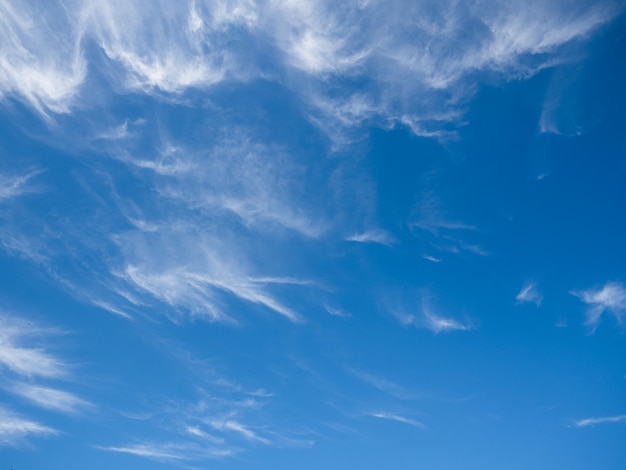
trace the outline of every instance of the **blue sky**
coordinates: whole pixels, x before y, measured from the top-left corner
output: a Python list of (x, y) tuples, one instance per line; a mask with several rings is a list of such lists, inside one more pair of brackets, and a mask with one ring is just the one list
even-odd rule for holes
[(190, 1), (88, 0), (0, 2), (0, 468), (371, 469), (626, 469), (626, 146), (624, 139), (626, 21), (623, 1), (417, 1), (234, 0)]

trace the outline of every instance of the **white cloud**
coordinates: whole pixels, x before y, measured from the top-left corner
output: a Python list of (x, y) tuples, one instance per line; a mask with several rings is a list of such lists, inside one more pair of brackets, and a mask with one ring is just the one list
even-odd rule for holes
[[(411, 229), (416, 230), (420, 237), (427, 241), (432, 249), (455, 254), (467, 252), (486, 257), (489, 253), (476, 243), (471, 243), (466, 240), (480, 233), (475, 225), (465, 223), (451, 218), (446, 215), (443, 202), (436, 196), (433, 190), (425, 190), (414, 210), (414, 214), (408, 224)], [(433, 261), (439, 258), (423, 256), (427, 259)]]
[(352, 315), (339, 309), (326, 305), (324, 307), (325, 309), (330, 315), (340, 317), (347, 318), (352, 317)]
[(402, 299), (403, 295), (396, 293), (393, 297), (389, 296), (385, 302), (388, 311), (401, 324), (405, 326), (411, 326), (423, 329), (427, 329), (436, 334), (454, 331), (467, 331), (475, 329), (474, 325), (468, 321), (463, 322), (453, 318), (447, 317), (433, 311), (429, 298), (430, 296), (427, 290), (423, 290), (418, 296), (418, 305), (421, 305), (417, 313), (410, 313), (416, 309), (412, 304), (416, 303), (415, 295), (412, 295), (410, 301), (406, 299)]
[(27, 377), (34, 377), (57, 378), (67, 376), (69, 372), (67, 364), (40, 347), (35, 346), (40, 342), (39, 338), (44, 331), (24, 319), (13, 318), (0, 314), (0, 366), (10, 370), (16, 374)]
[(25, 439), (32, 436), (44, 436), (57, 434), (57, 431), (40, 423), (23, 418), (5, 409), (0, 407), (0, 447), (7, 446), (12, 446), (20, 444)]
[(220, 293), (229, 293), (245, 301), (262, 305), (273, 311), (282, 315), (293, 321), (301, 321), (300, 315), (282, 304), (265, 291), (261, 283), (251, 281), (236, 269), (236, 264), (217, 260), (211, 260), (219, 263), (208, 262), (201, 271), (190, 269), (183, 266), (167, 268), (163, 271), (153, 271), (148, 267), (127, 266), (125, 274), (127, 279), (138, 287), (170, 305), (188, 308), (191, 312), (200, 316), (208, 316), (211, 320), (224, 321), (233, 321), (231, 317), (226, 314), (220, 306)]
[(608, 282), (601, 288), (570, 292), (588, 305), (586, 324), (595, 330), (601, 319), (602, 315), (606, 312), (614, 316), (620, 325), (626, 312), (626, 288), (622, 283), (614, 282)]
[(429, 310), (424, 308), (423, 313), (425, 320), (425, 327), (429, 329), (436, 334), (441, 332), (456, 331), (465, 331), (473, 329), (471, 325), (468, 325), (451, 318), (447, 318), (437, 315)]
[(180, 442), (153, 442), (149, 443), (142, 443), (123, 446), (96, 446), (97, 449), (113, 452), (128, 454), (163, 462), (182, 461), (196, 461), (210, 458), (217, 459), (233, 455), (235, 452), (229, 449), (209, 448), (192, 443)]
[(423, 310), (422, 316), (416, 316), (412, 314), (405, 314), (397, 312), (394, 312), (394, 316), (399, 320), (401, 324), (408, 326), (410, 325), (420, 328), (424, 328), (429, 330), (436, 334), (442, 332), (455, 331), (465, 331), (473, 329), (470, 325), (463, 324), (457, 320), (440, 316), (433, 313), (427, 310)]
[[(375, 1), (347, 3), (337, 8), (335, 3), (320, 0), (307, 2), (291, 1), (274, 2), (280, 27), (274, 28), (277, 46), (284, 52), (288, 64), (318, 79), (308, 86), (308, 98), (316, 113), (326, 117), (313, 119), (332, 134), (337, 132), (327, 120), (341, 126), (356, 126), (373, 118), (386, 127), (401, 123), (420, 135), (438, 137), (450, 134), (444, 124), (459, 121), (465, 103), (471, 98), (480, 72), (494, 73), (505, 80), (528, 77), (540, 70), (566, 60), (558, 53), (561, 46), (586, 36), (609, 21), (620, 11), (617, 3), (589, 3), (573, 10), (566, 2), (493, 2), (486, 5), (457, 2), (433, 2)], [(346, 79), (350, 83), (361, 83), (355, 92), (340, 82)], [(365, 105), (353, 106), (354, 100)]]
[(626, 415), (619, 415), (615, 416), (596, 418), (589, 418), (578, 420), (574, 422), (574, 426), (579, 427), (584, 427), (593, 426), (599, 424), (614, 423), (626, 421)]
[(543, 299), (543, 296), (539, 290), (534, 282), (527, 282), (522, 288), (520, 292), (516, 295), (516, 300), (519, 304), (526, 303), (534, 303), (538, 307), (540, 306)]
[(394, 237), (386, 231), (379, 229), (374, 230), (370, 230), (365, 232), (355, 234), (347, 238), (346, 240), (359, 243), (370, 243), (381, 244), (387, 246), (391, 246), (395, 241)]
[(35, 189), (28, 185), (29, 181), (34, 177), (41, 173), (40, 171), (32, 171), (26, 174), (18, 176), (14, 175), (0, 174), (0, 202), (14, 198), (26, 193), (33, 192)]
[(81, 27), (86, 37), (94, 38), (110, 60), (120, 65), (125, 72), (123, 77), (124, 85), (132, 89), (149, 93), (154, 89), (172, 93), (179, 93), (190, 87), (206, 87), (220, 82), (227, 78), (246, 78), (246, 63), (237, 55), (241, 52), (229, 47), (228, 40), (237, 36), (239, 28), (254, 27), (255, 15), (252, 4), (248, 2), (218, 1), (208, 5), (204, 2), (183, 1), (174, 3), (163, 1), (150, 2), (111, 0), (106, 2), (96, 1), (84, 1), (81, 11)]
[(417, 421), (397, 414), (392, 413), (380, 412), (370, 413), (370, 416), (382, 419), (399, 422), (405, 424), (406, 424), (423, 429), (427, 427), (422, 423)]
[(40, 407), (56, 411), (67, 413), (74, 413), (85, 407), (90, 406), (88, 402), (68, 392), (47, 387), (18, 383), (8, 388), (13, 392), (31, 401)]
[(0, 98), (7, 96), (15, 96), (25, 101), (45, 117), (51, 112), (56, 113), (68, 113), (85, 78), (87, 67), (72, 25), (72, 20), (66, 12), (53, 2), (47, 2), (45, 15), (28, 2), (12, 2), (8, 0), (1, 0), (0, 5)]
[[(17, 95), (43, 114), (71, 111), (86, 80), (88, 61), (99, 61), (98, 55), (84, 57), (95, 42), (110, 62), (103, 67), (112, 85), (150, 94), (157, 91), (179, 94), (190, 88), (207, 87), (226, 81), (243, 81), (260, 76), (285, 84), (311, 106), (310, 118), (330, 133), (341, 134), (330, 122), (346, 129), (374, 119), (381, 126), (406, 125), (417, 134), (436, 137), (450, 134), (445, 124), (458, 123), (464, 107), (473, 94), (482, 71), (493, 74), (504, 80), (528, 77), (542, 69), (567, 60), (560, 52), (562, 46), (585, 38), (614, 18), (621, 10), (620, 2), (583, 2), (573, 9), (567, 1), (498, 1), (483, 5), (455, 2), (360, 1), (345, 2), (340, 5), (329, 0), (215, 0), (151, 1), (127, 0), (47, 2), (45, 16), (29, 3), (0, 2), (0, 71), (0, 95)], [(266, 63), (269, 56), (280, 63)], [(252, 42), (263, 47), (248, 47)]]
[(228, 419), (226, 420), (212, 420), (209, 424), (215, 429), (221, 431), (225, 430), (230, 431), (237, 433), (247, 440), (259, 442), (263, 444), (270, 444), (270, 440), (261, 436), (247, 426), (235, 420)]
[(363, 382), (383, 392), (400, 399), (411, 399), (415, 397), (413, 393), (410, 392), (403, 387), (387, 379), (364, 371), (353, 369), (348, 369), (350, 373)]

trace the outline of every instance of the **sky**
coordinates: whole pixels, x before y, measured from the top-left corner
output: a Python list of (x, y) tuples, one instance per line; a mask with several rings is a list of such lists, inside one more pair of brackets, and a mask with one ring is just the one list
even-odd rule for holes
[(626, 116), (626, 3), (621, 0), (493, 0), (489, 1), (325, 0), (0, 0), (0, 470), (51, 469), (511, 469), (626, 469)]

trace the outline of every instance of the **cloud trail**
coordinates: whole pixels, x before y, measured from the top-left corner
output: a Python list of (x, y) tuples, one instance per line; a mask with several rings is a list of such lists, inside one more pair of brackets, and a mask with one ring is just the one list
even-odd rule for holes
[(534, 303), (538, 307), (540, 306), (543, 299), (543, 296), (539, 290), (534, 282), (530, 282), (525, 284), (517, 295), (516, 300), (518, 304), (529, 303)]
[(49, 427), (22, 417), (0, 407), (0, 447), (19, 445), (25, 439), (32, 436), (41, 436), (54, 435), (59, 433), (54, 429)]
[(585, 427), (594, 426), (598, 424), (615, 423), (626, 421), (626, 415), (618, 415), (614, 416), (605, 417), (597, 418), (589, 418), (578, 420), (574, 422), (574, 426), (582, 428)]
[(588, 305), (585, 323), (595, 331), (600, 321), (602, 316), (605, 312), (611, 314), (620, 325), (626, 313), (626, 288), (622, 283), (614, 282), (607, 282), (603, 287), (570, 292), (583, 302)]

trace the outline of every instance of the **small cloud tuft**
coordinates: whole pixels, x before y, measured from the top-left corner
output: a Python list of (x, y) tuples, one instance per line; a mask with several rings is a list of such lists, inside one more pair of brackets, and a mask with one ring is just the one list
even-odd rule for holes
[(570, 292), (588, 305), (585, 324), (589, 326), (595, 331), (600, 321), (602, 316), (605, 312), (613, 315), (620, 325), (626, 313), (626, 288), (622, 283), (616, 282), (608, 282), (603, 287), (581, 291), (576, 291)]

